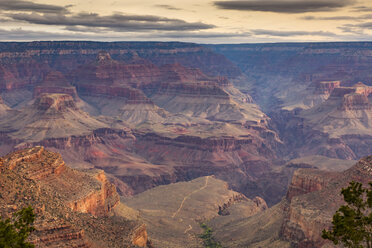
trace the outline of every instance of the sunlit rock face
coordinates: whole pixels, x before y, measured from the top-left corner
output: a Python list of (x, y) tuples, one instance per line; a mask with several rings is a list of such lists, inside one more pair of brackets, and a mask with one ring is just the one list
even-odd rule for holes
[(36, 231), (31, 234), (29, 241), (39, 247), (95, 247), (99, 246), (110, 247), (117, 247), (135, 245), (146, 247), (147, 237), (146, 229), (141, 222), (127, 220), (120, 217), (114, 217), (114, 212), (119, 203), (119, 196), (114, 186), (107, 179), (103, 171), (95, 170), (80, 171), (72, 169), (66, 165), (60, 154), (48, 151), (44, 147), (38, 146), (22, 150), (6, 155), (0, 159), (0, 176), (3, 186), (1, 190), (0, 213), (3, 218), (8, 217), (15, 211), (25, 206), (32, 206), (36, 214), (35, 226)]

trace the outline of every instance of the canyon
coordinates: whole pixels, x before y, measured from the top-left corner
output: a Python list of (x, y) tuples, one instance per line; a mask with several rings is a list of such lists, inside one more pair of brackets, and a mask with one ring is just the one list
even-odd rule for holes
[[(338, 197), (331, 198), (335, 202), (331, 207), (320, 201), (345, 186), (353, 177), (367, 183), (371, 175), (363, 172), (358, 179), (360, 164), (369, 164), (372, 151), (372, 83), (368, 69), (372, 63), (371, 56), (372, 42), (341, 43), (319, 43), (204, 45), (175, 42), (67, 42), (0, 42), (0, 156), (9, 173), (19, 173), (47, 187), (39, 197), (52, 198), (51, 192), (56, 192), (59, 198), (54, 201), (68, 209), (67, 217), (54, 226), (40, 222), (33, 238), (35, 245), (60, 239), (72, 246), (93, 247), (105, 242), (104, 247), (118, 247), (118, 242), (143, 247), (181, 247), (186, 241), (192, 247), (202, 247), (199, 235), (202, 231), (200, 224), (204, 222), (214, 230), (214, 236), (226, 247), (321, 247), (328, 244), (321, 240), (319, 230), (329, 226), (331, 215), (343, 201)], [(123, 232), (116, 227), (118, 219), (124, 221), (123, 236), (115, 242), (108, 237)], [(30, 168), (18, 167), (22, 161), (30, 161)], [(100, 230), (106, 233), (98, 238), (92, 238)], [(54, 219), (54, 213), (44, 213)], [(321, 212), (322, 220), (314, 215)], [(92, 228), (84, 228), (89, 222)], [(61, 191), (66, 186), (69, 192)], [(3, 203), (11, 206), (19, 204)]]
[[(100, 43), (80, 43), (91, 48), (85, 50), (74, 44), (53, 42), (30, 44), (39, 50), (34, 50), (21, 44), (0, 55), (4, 72), (2, 76), (4, 102), (13, 109), (7, 114), (6, 110), (0, 120), (2, 155), (15, 149), (41, 145), (61, 154), (68, 163), (75, 168), (96, 168), (103, 169), (122, 195), (136, 194), (158, 185), (194, 179), (201, 176), (214, 175), (229, 182), (231, 187), (253, 197), (258, 194), (272, 202), (268, 194), (258, 185), (250, 192), (247, 184), (260, 184), (259, 176), (273, 173), (272, 160), (277, 159), (277, 152), (283, 145), (276, 132), (269, 127), (270, 118), (262, 112), (249, 95), (241, 92), (220, 72), (227, 71), (230, 76), (240, 73), (239, 69), (221, 55), (214, 53), (208, 48), (190, 44), (154, 43), (145, 51), (138, 43), (116, 43), (111, 50)], [(41, 70), (33, 74), (34, 81), (27, 81), (28, 73), (35, 64), (39, 64)], [(280, 180), (278, 190), (283, 195), (285, 191), (286, 182)], [(193, 60), (197, 60), (191, 68), (185, 58)], [(216, 59), (216, 64), (208, 64), (205, 60)], [(52, 49), (61, 45), (57, 52)], [(71, 67), (65, 65), (69, 59)]]

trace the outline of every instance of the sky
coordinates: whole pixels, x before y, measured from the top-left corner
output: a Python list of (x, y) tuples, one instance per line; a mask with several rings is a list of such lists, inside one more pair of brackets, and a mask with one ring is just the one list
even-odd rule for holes
[(0, 0), (0, 41), (68, 40), (127, 41), (178, 41), (202, 43), (255, 43), (280, 42), (359, 41), (372, 41), (372, 0), (180, 0), (66, 0), (39, 0), (35, 1), (21, 0)]

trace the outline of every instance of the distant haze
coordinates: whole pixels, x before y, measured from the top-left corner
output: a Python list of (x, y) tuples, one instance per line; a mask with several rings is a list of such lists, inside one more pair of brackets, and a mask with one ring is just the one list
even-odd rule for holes
[(324, 41), (372, 41), (372, 1), (368, 0), (191, 0), (187, 1), (169, 0), (154, 1), (150, 0), (128, 0), (124, 1), (114, 0), (65, 0), (61, 1), (53, 0), (0, 0), (0, 41), (66, 40), (87, 40), (120, 41), (142, 40), (151, 41), (181, 41), (203, 43), (287, 42)]

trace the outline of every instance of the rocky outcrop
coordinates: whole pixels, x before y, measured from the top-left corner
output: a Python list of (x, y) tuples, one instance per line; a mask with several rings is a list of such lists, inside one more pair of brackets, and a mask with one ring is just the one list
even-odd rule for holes
[[(7, 54), (5, 60), (7, 62), (0, 62), (0, 91), (10, 91), (30, 87), (32, 87), (36, 84), (42, 81), (46, 74), (48, 74), (51, 70), (48, 64), (45, 63), (45, 61), (37, 61), (30, 57), (29, 59), (21, 58), (16, 59), (17, 55), (13, 53), (7, 53), (4, 51)], [(1, 58), (4, 54), (2, 52)], [(4, 61), (2, 57), (1, 61)]]
[(356, 89), (355, 93), (364, 95), (368, 97), (372, 92), (372, 86), (368, 86), (362, 83), (363, 82), (358, 82), (358, 83), (352, 86), (352, 87)]
[(367, 185), (372, 178), (372, 157), (370, 156), (362, 159), (355, 165), (351, 168), (341, 173), (327, 173), (311, 169), (300, 169), (295, 173), (289, 188), (287, 196), (287, 206), (284, 208), (285, 214), (284, 222), (281, 228), (281, 234), (283, 238), (291, 242), (295, 247), (322, 247), (325, 243), (330, 244), (321, 237), (321, 231), (330, 227), (333, 214), (344, 202), (340, 194), (341, 188), (346, 187), (350, 181), (354, 180)]
[(59, 154), (50, 152), (41, 147), (35, 147), (29, 149), (21, 150), (3, 157), (0, 161), (0, 176), (2, 184), (1, 189), (0, 215), (4, 218), (10, 216), (12, 212), (24, 206), (32, 206), (36, 213), (35, 230), (30, 237), (30, 242), (39, 247), (118, 247), (135, 245), (146, 247), (147, 237), (145, 226), (140, 222), (126, 220), (120, 217), (113, 217), (113, 209), (119, 201), (119, 197), (114, 186), (108, 182), (103, 171), (78, 171), (67, 167)]
[(132, 244), (139, 247), (147, 247), (148, 243), (148, 236), (145, 223), (134, 230), (132, 237)]
[[(243, 150), (255, 155), (264, 154), (268, 157), (275, 156), (267, 145), (262, 145), (261, 140), (257, 140), (253, 136), (241, 137), (240, 138), (228, 136), (216, 137), (208, 137), (204, 138), (195, 136), (190, 136), (184, 135), (173, 138), (163, 137), (153, 133), (149, 133), (145, 134), (136, 134), (137, 138), (136, 147), (137, 152), (142, 154), (150, 160), (156, 163), (166, 159), (170, 159), (174, 158), (182, 164), (192, 164), (191, 160), (198, 161), (202, 161), (211, 156), (219, 154), (218, 159), (220, 162), (224, 157), (229, 163), (240, 164), (241, 160), (239, 153), (240, 150), (243, 156)], [(163, 151), (168, 153), (167, 157), (163, 157)], [(151, 152), (154, 148), (158, 151), (155, 153)], [(169, 156), (171, 151), (176, 156)], [(169, 149), (169, 147), (174, 147), (174, 149)], [(234, 153), (237, 157), (234, 159)], [(192, 157), (190, 153), (194, 154)]]
[(84, 231), (77, 229), (70, 225), (66, 224), (59, 224), (55, 223), (54, 225), (45, 225), (41, 224), (36, 226), (36, 230), (31, 236), (30, 244), (31, 243), (38, 247), (52, 247), (64, 246), (68, 245), (71, 247), (77, 247), (88, 248), (92, 247), (90, 242), (86, 238)]
[(37, 98), (35, 102), (35, 107), (39, 110), (43, 111), (58, 112), (66, 112), (67, 108), (68, 109), (78, 110), (72, 97), (72, 96), (64, 94), (44, 94)]
[(369, 103), (368, 96), (362, 94), (354, 93), (350, 93), (352, 94), (348, 94), (344, 95), (342, 105), (340, 108), (340, 109), (345, 111), (348, 110), (370, 110), (372, 109), (372, 105)]
[(332, 93), (335, 88), (339, 88), (341, 84), (341, 82), (339, 81), (322, 81), (315, 84), (315, 86), (314, 93), (318, 94), (327, 95), (329, 96)]
[[(4, 159), (3, 166), (11, 170), (15, 170), (26, 178), (31, 180), (35, 180), (49, 184), (53, 187), (59, 187), (59, 179), (67, 177), (71, 175), (72, 171), (67, 167), (62, 159), (61, 155), (51, 153), (45, 150), (44, 147), (39, 146), (7, 156)], [(93, 188), (91, 184), (90, 187), (78, 187), (83, 182), (75, 182), (74, 188), (70, 188), (65, 194), (69, 194), (74, 195), (75, 200), (67, 203), (68, 206), (74, 211), (89, 213), (96, 216), (103, 215), (107, 215), (111, 213), (111, 209), (119, 202), (119, 197), (114, 186), (110, 183), (108, 181), (103, 171), (93, 173), (90, 178), (84, 180), (97, 181), (95, 184), (100, 185)], [(75, 172), (75, 178), (66, 179), (64, 183), (67, 185), (70, 180), (82, 178), (84, 174)], [(73, 190), (79, 190), (79, 192), (75, 191)]]
[[(300, 170), (296, 170), (293, 175), (292, 179), (287, 192), (286, 198), (290, 201), (294, 196), (306, 194), (312, 192), (321, 190), (323, 187), (327, 185), (328, 181), (329, 180), (323, 180), (325, 179), (322, 174), (320, 177), (320, 174), (325, 172), (317, 173), (304, 173), (304, 172)], [(320, 172), (316, 170), (315, 170), (315, 172)]]
[[(230, 207), (235, 203), (242, 202), (240, 201), (249, 200), (242, 194), (237, 194), (239, 195), (235, 195), (231, 198), (229, 198), (227, 202), (223, 203), (223, 205), (218, 206), (218, 215), (224, 216), (229, 215), (230, 215), (230, 211), (229, 213), (228, 209)], [(261, 206), (262, 205), (266, 205), (267, 208), (266, 202), (261, 198), (259, 199), (263, 201), (262, 202), (253, 200), (257, 205), (257, 207)]]
[(268, 209), (268, 207), (266, 201), (262, 198), (258, 196), (254, 197), (252, 200), (257, 206), (261, 211), (263, 211), (267, 209)]
[(67, 94), (73, 97), (75, 101), (79, 101), (79, 98), (75, 87), (71, 85), (62, 73), (58, 71), (53, 71), (49, 73), (48, 73), (40, 84), (34, 88), (33, 94), (34, 98), (36, 98), (45, 93), (51, 94), (55, 93), (60, 94)]
[(100, 189), (94, 192), (91, 192), (85, 195), (84, 197), (68, 203), (68, 204), (73, 211), (78, 211), (84, 213), (89, 213), (95, 216), (103, 215), (107, 215), (111, 213), (111, 209), (115, 207), (120, 201), (119, 196), (116, 191), (115, 186), (108, 181), (103, 171), (99, 171), (94, 177), (101, 183)]
[(10, 108), (6, 105), (4, 103), (2, 98), (1, 97), (0, 95), (0, 116), (6, 114), (7, 112)]

